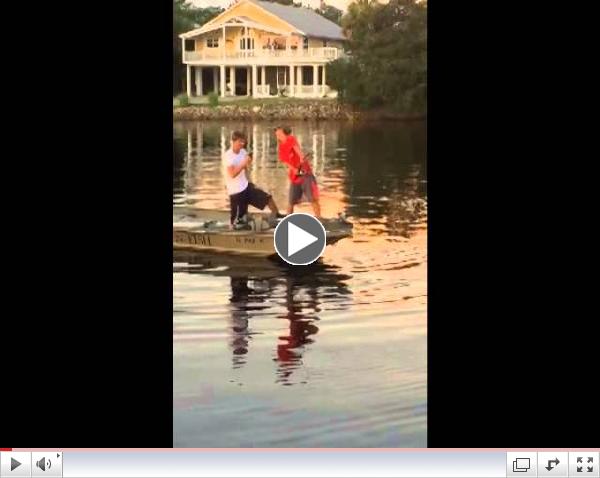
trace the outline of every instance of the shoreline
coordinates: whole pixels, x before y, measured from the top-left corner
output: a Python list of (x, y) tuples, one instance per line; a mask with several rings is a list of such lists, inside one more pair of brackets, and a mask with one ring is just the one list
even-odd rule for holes
[(294, 102), (280, 101), (258, 101), (254, 100), (236, 103), (220, 104), (216, 106), (200, 105), (191, 105), (183, 107), (174, 107), (173, 112), (173, 121), (213, 120), (302, 120), (306, 121), (313, 120), (337, 120), (362, 122), (367, 121), (409, 121), (426, 120), (427, 114), (402, 114), (383, 109), (364, 110), (366, 111), (352, 109), (350, 106), (341, 104), (334, 100), (306, 100)]

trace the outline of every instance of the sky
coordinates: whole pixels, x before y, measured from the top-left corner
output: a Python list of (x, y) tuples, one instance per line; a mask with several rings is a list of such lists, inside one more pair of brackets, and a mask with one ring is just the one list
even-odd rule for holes
[[(231, 3), (231, 0), (190, 0), (192, 4), (198, 7), (218, 6), (225, 8)], [(331, 5), (343, 11), (345, 11), (347, 7), (351, 2), (353, 0), (325, 0), (326, 4)], [(317, 8), (320, 4), (320, 0), (302, 0), (302, 4), (306, 6), (310, 6), (312, 8)]]

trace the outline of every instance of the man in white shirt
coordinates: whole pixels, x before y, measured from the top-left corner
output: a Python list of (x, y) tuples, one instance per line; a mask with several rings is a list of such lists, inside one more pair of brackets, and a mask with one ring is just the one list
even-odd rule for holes
[(246, 141), (245, 135), (238, 131), (234, 131), (231, 138), (231, 146), (224, 154), (223, 158), (224, 174), (226, 186), (230, 199), (230, 220), (232, 225), (238, 219), (247, 214), (248, 206), (251, 205), (261, 210), (268, 206), (272, 213), (277, 217), (282, 217), (271, 195), (258, 188), (252, 183), (248, 181), (246, 174), (246, 169), (251, 163), (252, 157), (244, 148)]

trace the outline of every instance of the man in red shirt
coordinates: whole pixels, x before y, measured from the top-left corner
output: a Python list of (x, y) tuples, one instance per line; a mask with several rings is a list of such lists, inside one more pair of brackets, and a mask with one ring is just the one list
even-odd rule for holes
[(317, 218), (321, 216), (318, 186), (307, 156), (303, 154), (296, 139), (291, 133), (291, 129), (287, 127), (276, 127), (275, 134), (279, 143), (279, 160), (288, 166), (288, 175), (290, 183), (288, 206), (288, 214), (293, 213), (295, 205), (301, 202), (303, 197), (312, 204), (314, 214)]

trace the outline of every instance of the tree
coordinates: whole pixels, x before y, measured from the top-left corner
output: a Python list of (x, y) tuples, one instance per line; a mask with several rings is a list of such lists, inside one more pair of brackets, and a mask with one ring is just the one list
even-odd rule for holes
[(199, 8), (195, 7), (186, 0), (173, 0), (173, 77), (174, 95), (184, 89), (183, 83), (185, 67), (182, 64), (182, 45), (179, 36), (181, 34), (201, 26), (222, 12), (222, 8), (217, 7)]
[(341, 20), (343, 15), (342, 11), (331, 5), (327, 5), (322, 1), (321, 7), (314, 10), (319, 14), (331, 21), (339, 25), (341, 24)]
[(347, 13), (342, 19), (342, 28), (348, 39), (349, 58), (342, 58), (332, 63), (329, 68), (329, 80), (331, 85), (338, 90), (341, 100), (365, 108), (384, 106), (402, 112), (425, 112), (427, 93), (427, 3), (414, 0), (391, 0), (385, 5), (372, 0), (357, 0), (350, 5)]

